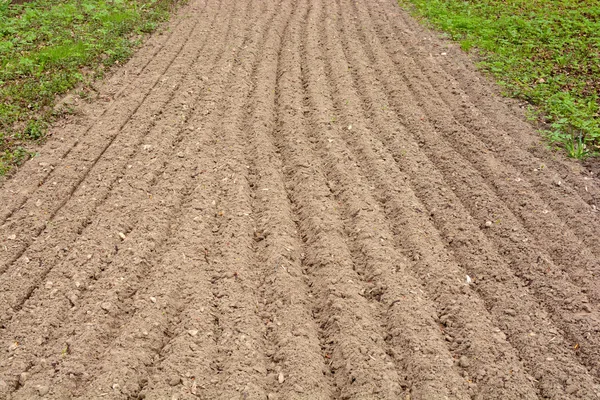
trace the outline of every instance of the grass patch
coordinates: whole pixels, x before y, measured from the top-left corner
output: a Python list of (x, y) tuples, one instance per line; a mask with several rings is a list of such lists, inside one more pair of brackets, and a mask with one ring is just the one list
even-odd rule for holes
[(466, 51), (476, 48), (481, 58), (480, 66), (495, 76), (507, 96), (522, 98), (537, 106), (534, 116), (547, 127), (542, 130), (552, 144), (566, 149), (570, 157), (581, 158), (599, 154), (600, 148), (600, 0), (399, 0), (400, 5), (407, 7), (415, 14), (428, 20), (435, 27), (445, 32)]
[(102, 76), (107, 67), (126, 60), (140, 41), (143, 35), (156, 29), (159, 23), (167, 19), (171, 6), (178, 0), (36, 0), (23, 4), (12, 4), (7, 0), (0, 0), (0, 175), (7, 173), (11, 167), (20, 163), (30, 155), (28, 146), (43, 139), (48, 126), (55, 117), (54, 107), (59, 96), (81, 84), (87, 84)]

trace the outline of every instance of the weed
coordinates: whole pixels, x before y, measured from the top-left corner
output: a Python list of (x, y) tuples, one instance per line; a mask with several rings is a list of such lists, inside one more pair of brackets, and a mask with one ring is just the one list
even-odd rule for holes
[(477, 47), (482, 60), (478, 65), (495, 76), (499, 84), (503, 86), (505, 95), (522, 98), (537, 106), (537, 111), (528, 113), (529, 117), (535, 115), (537, 120), (552, 127), (545, 132), (550, 141), (565, 148), (571, 157), (581, 158), (598, 153), (600, 146), (600, 0), (556, 0), (399, 0), (400, 4), (408, 7), (416, 14), (425, 18), (451, 38), (459, 42), (465, 52)]

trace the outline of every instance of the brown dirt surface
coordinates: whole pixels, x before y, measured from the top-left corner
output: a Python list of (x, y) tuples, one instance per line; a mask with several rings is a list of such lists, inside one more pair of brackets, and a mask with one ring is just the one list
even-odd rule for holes
[(57, 125), (38, 156), (25, 164), (0, 190), (0, 399), (426, 399), (600, 399), (600, 182), (589, 169), (546, 149), (515, 103), (502, 99), (459, 49), (418, 25), (391, 0), (192, 0), (175, 15), (168, 29), (150, 38), (131, 61), (98, 87), (94, 101), (78, 104), (79, 115)]

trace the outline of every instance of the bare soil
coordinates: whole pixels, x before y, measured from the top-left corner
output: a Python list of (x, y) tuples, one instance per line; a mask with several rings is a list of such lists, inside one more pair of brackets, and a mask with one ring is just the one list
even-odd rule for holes
[(561, 399), (597, 399), (600, 395), (600, 183), (588, 169), (547, 150), (516, 104), (500, 98), (459, 49), (418, 25), (391, 0), (246, 0), (193, 0), (174, 17), (169, 30), (152, 37), (134, 58), (99, 88), (95, 101), (78, 105), (80, 115), (56, 126), (47, 145), (0, 188), (0, 398), (5, 399)]

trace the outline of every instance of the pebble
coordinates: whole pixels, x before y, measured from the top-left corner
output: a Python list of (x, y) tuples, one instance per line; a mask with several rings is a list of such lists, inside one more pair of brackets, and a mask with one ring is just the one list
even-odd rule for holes
[(566, 393), (570, 395), (575, 394), (578, 390), (578, 386), (573, 384), (566, 387)]
[(20, 385), (24, 385), (27, 380), (29, 376), (30, 375), (26, 372), (22, 372), (19, 377), (19, 381)]
[(591, 313), (592, 311), (591, 306), (588, 304), (583, 304), (582, 309), (586, 312)]
[(111, 310), (112, 304), (109, 302), (104, 302), (100, 304), (101, 309), (102, 309), (107, 312)]
[(16, 234), (12, 234), (8, 236), (8, 240), (15, 240), (16, 238)]
[(188, 334), (193, 337), (197, 336), (197, 335), (199, 331), (195, 329), (191, 329), (193, 330), (188, 330)]
[(468, 358), (465, 356), (461, 356), (459, 360), (459, 366), (460, 366), (464, 368), (468, 368), (470, 366), (470, 362)]
[(10, 352), (11, 352), (17, 349), (18, 347), (18, 342), (14, 341), (16, 342), (13, 342), (9, 345), (8, 350)]
[(283, 373), (280, 372), (278, 376), (278, 381), (280, 384), (284, 382), (285, 381), (285, 377), (284, 377)]
[(37, 388), (36, 388), (39, 395), (40, 396), (45, 396), (49, 391), (49, 387), (44, 385), (38, 385)]
[(491, 222), (493, 221), (486, 221), (485, 223), (485, 227), (489, 228), (490, 227), (491, 227), (493, 223)]
[(150, 297), (150, 299), (152, 303), (156, 303), (157, 300), (156, 297)]
[(512, 316), (516, 316), (516, 311), (512, 309), (506, 309), (505, 312), (507, 315)]
[(181, 378), (177, 375), (173, 375), (169, 380), (169, 385), (172, 386), (177, 386), (181, 382)]

